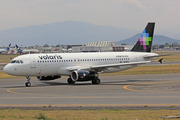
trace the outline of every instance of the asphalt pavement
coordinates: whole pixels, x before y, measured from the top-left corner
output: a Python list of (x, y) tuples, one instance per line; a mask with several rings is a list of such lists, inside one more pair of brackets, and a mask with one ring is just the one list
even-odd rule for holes
[(60, 107), (97, 107), (95, 108), (111, 107), (115, 108), (116, 107), (168, 107), (170, 108), (175, 107), (180, 108), (180, 86), (179, 88), (180, 80), (180, 73), (172, 74), (166, 74), (130, 75), (103, 76), (99, 76), (102, 82), (98, 85), (94, 85), (89, 82), (78, 82), (74, 85), (69, 85), (67, 82), (67, 77), (63, 77), (57, 80), (53, 81), (39, 81), (35, 78), (31, 79), (32, 87), (25, 87), (26, 78), (2, 79), (0, 79), (0, 107), (41, 107), (45, 106)]

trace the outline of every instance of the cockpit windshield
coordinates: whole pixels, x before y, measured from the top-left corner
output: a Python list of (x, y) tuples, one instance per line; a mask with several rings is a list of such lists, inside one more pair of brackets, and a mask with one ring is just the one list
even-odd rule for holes
[(21, 64), (19, 63), (23, 64), (23, 61), (21, 60), (13, 60), (11, 62), (12, 64), (15, 63)]

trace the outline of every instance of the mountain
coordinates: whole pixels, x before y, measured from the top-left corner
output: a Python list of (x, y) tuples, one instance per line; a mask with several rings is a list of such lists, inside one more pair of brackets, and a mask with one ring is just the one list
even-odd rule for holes
[[(153, 45), (158, 44), (160, 44), (171, 43), (171, 44), (175, 42), (179, 44), (180, 44), (180, 40), (174, 39), (161, 35), (154, 35), (153, 40)], [(137, 34), (129, 38), (119, 41), (118, 40), (116, 44), (119, 45), (123, 44), (124, 43), (125, 44), (134, 45), (137, 41), (141, 34)]]
[(137, 33), (137, 31), (114, 27), (108, 26), (102, 26), (94, 25), (87, 23), (83, 22), (71, 21), (66, 21), (64, 22), (58, 22), (49, 24), (41, 25), (33, 25), (26, 27), (17, 28), (5, 30), (1, 30), (0, 33), (0, 37), (1, 45), (7, 46), (9, 43), (22, 45), (24, 46), (39, 45), (43, 45), (47, 43), (52, 44), (50, 45), (65, 44), (86, 44), (87, 42), (100, 41), (118, 41), (129, 37), (136, 33)]
[[(86, 44), (87, 42), (100, 41), (120, 41), (116, 43), (118, 44), (125, 43), (131, 44), (135, 44), (140, 35), (141, 34), (138, 34), (134, 36), (133, 35), (137, 33), (138, 33), (138, 31), (126, 29), (124, 28), (120, 28), (108, 26), (100, 26), (87, 23), (83, 22), (73, 21), (66, 21), (62, 22), (59, 22), (41, 25), (30, 25), (32, 26), (18, 28), (3, 30), (0, 31), (0, 42), (1, 40), (0, 46), (6, 46), (10, 43), (15, 44), (26, 46), (43, 45), (48, 43), (52, 45), (56, 45), (61, 44), (61, 45), (72, 44)], [(176, 42), (180, 43), (179, 42), (178, 40), (163, 36), (159, 35), (155, 35), (153, 44), (163, 44), (167, 42), (170, 43)], [(129, 36), (133, 36), (133, 37), (128, 38)]]

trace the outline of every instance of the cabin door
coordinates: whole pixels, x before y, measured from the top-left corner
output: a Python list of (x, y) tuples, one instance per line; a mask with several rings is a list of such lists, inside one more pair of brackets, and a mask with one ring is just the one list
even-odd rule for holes
[(35, 59), (32, 55), (30, 58), (29, 56), (30, 62), (30, 68), (36, 68), (36, 64)]

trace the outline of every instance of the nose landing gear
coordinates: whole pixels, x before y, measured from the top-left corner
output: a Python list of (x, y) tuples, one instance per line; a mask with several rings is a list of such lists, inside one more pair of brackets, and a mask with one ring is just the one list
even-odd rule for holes
[(25, 84), (26, 87), (30, 87), (31, 85), (30, 81), (31, 77), (32, 76), (26, 76), (27, 80), (27, 82)]

